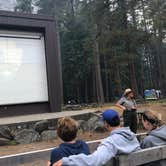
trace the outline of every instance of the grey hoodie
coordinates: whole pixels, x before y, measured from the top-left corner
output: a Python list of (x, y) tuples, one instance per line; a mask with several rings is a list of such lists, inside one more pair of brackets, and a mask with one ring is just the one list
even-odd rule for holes
[(143, 141), (141, 143), (141, 148), (147, 148), (156, 146), (160, 146), (166, 144), (166, 125), (162, 125), (161, 127), (151, 131), (152, 132), (149, 132), (147, 137), (145, 137)]
[(138, 141), (134, 133), (130, 131), (131, 130), (127, 127), (121, 127), (123, 128), (118, 128), (112, 131), (110, 135), (110, 136), (105, 139), (104, 139), (95, 152), (90, 155), (81, 154), (77, 155), (73, 155), (67, 158), (68, 157), (65, 157), (62, 159), (63, 165), (74, 166), (101, 166), (105, 164), (113, 157), (117, 154), (127, 154), (140, 149), (140, 146)]
[[(161, 127), (151, 131), (152, 132), (149, 132), (147, 137), (145, 137), (143, 141), (141, 143), (141, 148), (147, 148), (157, 146), (161, 146), (166, 144), (166, 125), (162, 125)], [(166, 164), (166, 160), (162, 160), (160, 161), (153, 162), (143, 165), (146, 166), (165, 166)]]

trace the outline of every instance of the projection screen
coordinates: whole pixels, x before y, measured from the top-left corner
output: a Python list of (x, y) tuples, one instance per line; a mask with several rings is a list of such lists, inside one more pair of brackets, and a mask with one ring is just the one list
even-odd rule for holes
[(34, 33), (17, 32), (5, 31), (0, 31), (0, 105), (13, 104), (30, 103), (39, 102), (43, 102), (48, 101), (47, 75), (46, 70), (45, 48), (44, 43), (44, 38), (42, 34)]

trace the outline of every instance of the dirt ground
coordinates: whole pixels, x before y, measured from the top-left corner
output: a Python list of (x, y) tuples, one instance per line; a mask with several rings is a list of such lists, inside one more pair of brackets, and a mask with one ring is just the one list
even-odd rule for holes
[[(61, 144), (61, 140), (57, 139), (59, 140), (53, 140), (46, 142), (40, 142), (29, 144), (23, 145), (19, 145), (1, 146), (0, 149), (0, 156), (19, 153), (25, 152), (38, 150), (42, 149), (51, 148), (57, 146), (60, 142)], [(166, 122), (166, 102), (162, 102), (164, 103), (149, 103), (138, 105), (138, 110), (152, 110), (156, 111), (162, 115), (162, 120), (165, 124)], [(82, 139), (86, 141), (93, 140), (101, 139), (104, 138), (110, 134), (108, 133), (95, 133), (85, 132), (83, 133), (79, 132), (78, 135), (78, 139)], [(106, 107), (102, 107), (103, 110), (109, 106), (104, 106)]]

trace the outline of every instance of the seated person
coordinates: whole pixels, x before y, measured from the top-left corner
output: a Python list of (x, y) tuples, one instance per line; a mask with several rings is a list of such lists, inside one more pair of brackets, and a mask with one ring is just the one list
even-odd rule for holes
[(135, 151), (140, 149), (140, 145), (135, 135), (129, 128), (130, 127), (120, 127), (120, 119), (118, 113), (114, 110), (107, 110), (103, 112), (102, 116), (104, 123), (105, 127), (109, 132), (110, 130), (110, 136), (104, 139), (95, 152), (89, 155), (82, 154), (69, 156), (70, 157), (64, 157), (53, 165), (54, 166), (60, 166), (64, 165), (73, 166), (100, 166), (105, 164), (112, 158), (117, 154), (127, 154)]
[(148, 132), (148, 136), (145, 137), (141, 143), (141, 148), (147, 148), (156, 146), (160, 146), (166, 144), (166, 125), (163, 125), (159, 127), (159, 120), (157, 116), (157, 114), (156, 114), (152, 111), (145, 111), (142, 117), (142, 121), (143, 125)]
[[(159, 118), (158, 118), (156, 113), (152, 111), (145, 111), (142, 117), (142, 122), (145, 128), (148, 132), (148, 136), (145, 137), (141, 143), (141, 148), (149, 148), (151, 147), (165, 145), (166, 143), (166, 125), (159, 126)], [(165, 159), (163, 160), (155, 161), (142, 165), (145, 166), (162, 166), (166, 165), (166, 161)]]
[(63, 157), (67, 157), (71, 155), (74, 155), (82, 153), (87, 154), (87, 155), (90, 154), (89, 148), (87, 144), (83, 141), (79, 140), (76, 140), (77, 133), (78, 127), (77, 122), (73, 119), (69, 117), (66, 117), (59, 119), (57, 125), (57, 133), (60, 138), (65, 142), (61, 144), (60, 143), (59, 147), (54, 148), (51, 153), (50, 166), (52, 166), (54, 162), (55, 162), (63, 158)]

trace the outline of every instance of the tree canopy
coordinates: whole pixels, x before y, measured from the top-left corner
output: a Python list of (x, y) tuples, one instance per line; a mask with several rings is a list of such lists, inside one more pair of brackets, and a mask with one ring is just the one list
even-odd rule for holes
[(120, 97), (124, 89), (129, 87), (133, 88), (137, 96), (139, 95), (143, 96), (144, 89), (160, 89), (165, 96), (166, 92), (166, 15), (166, 0), (79, 0), (17, 0), (16, 11), (25, 12), (32, 12), (35, 5), (38, 9), (38, 13), (42, 14), (51, 15), (56, 18), (58, 25), (60, 37), (62, 64), (63, 85), (64, 97), (64, 103), (71, 99), (81, 103), (88, 102), (101, 102), (114, 100), (118, 97)]

